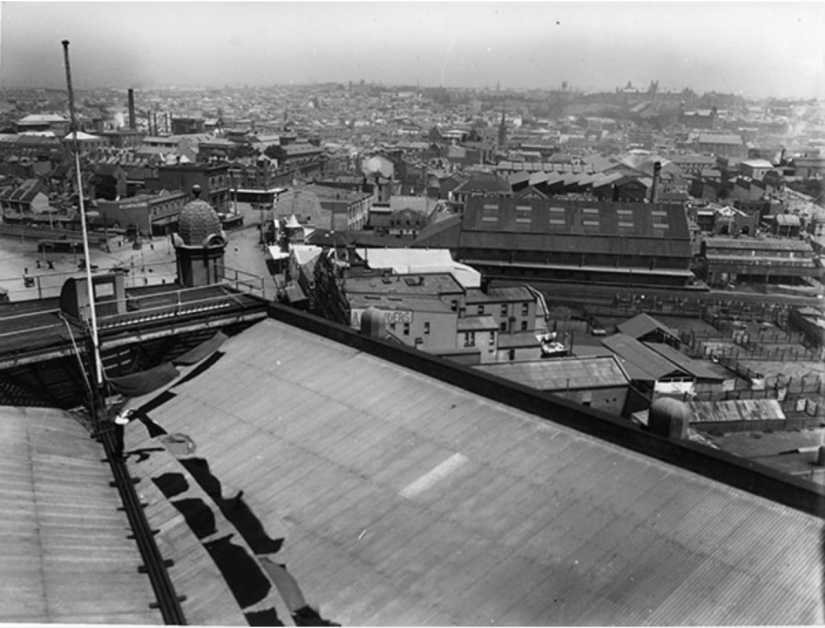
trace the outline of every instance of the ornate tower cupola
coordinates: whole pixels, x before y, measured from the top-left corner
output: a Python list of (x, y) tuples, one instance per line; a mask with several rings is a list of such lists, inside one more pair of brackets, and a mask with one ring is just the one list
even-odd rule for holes
[(224, 270), (224, 252), (227, 244), (227, 240), (217, 213), (208, 203), (200, 199), (201, 187), (196, 185), (191, 189), (194, 199), (185, 206), (179, 215), (178, 232), (172, 235), (176, 254), (178, 283), (186, 287), (195, 287), (219, 283), (223, 280)]

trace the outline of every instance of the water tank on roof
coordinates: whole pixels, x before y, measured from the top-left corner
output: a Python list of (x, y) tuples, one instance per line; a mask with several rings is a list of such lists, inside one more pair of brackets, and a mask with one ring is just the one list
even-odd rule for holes
[(360, 330), (363, 335), (373, 338), (382, 339), (386, 338), (386, 322), (384, 313), (380, 310), (373, 306), (369, 306), (361, 315)]
[(687, 404), (677, 399), (669, 397), (661, 397), (653, 402), (649, 410), (648, 431), (671, 440), (687, 439), (687, 428), (693, 417), (693, 412)]

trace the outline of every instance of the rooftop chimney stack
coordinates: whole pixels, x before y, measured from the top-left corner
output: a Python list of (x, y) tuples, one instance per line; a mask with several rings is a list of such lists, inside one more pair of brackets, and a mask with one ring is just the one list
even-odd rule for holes
[(661, 162), (657, 161), (654, 164), (653, 180), (652, 182), (650, 202), (653, 203), (659, 203), (659, 186), (660, 180)]
[(128, 90), (128, 102), (129, 124), (129, 129), (134, 131), (136, 128), (135, 103), (134, 98), (134, 91), (131, 87)]

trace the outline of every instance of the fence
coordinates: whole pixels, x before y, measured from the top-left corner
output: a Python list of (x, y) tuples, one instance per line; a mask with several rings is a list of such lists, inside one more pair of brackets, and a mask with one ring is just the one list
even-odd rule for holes
[(735, 331), (729, 334), (723, 333), (716, 334), (691, 331), (681, 333), (682, 349), (692, 358), (725, 358), (739, 360), (754, 360), (784, 362), (812, 361), (817, 362), (825, 360), (825, 348), (808, 346), (797, 332), (778, 332), (786, 335), (787, 340), (782, 341), (778, 338), (767, 342), (758, 341), (754, 342), (751, 335), (741, 331)]

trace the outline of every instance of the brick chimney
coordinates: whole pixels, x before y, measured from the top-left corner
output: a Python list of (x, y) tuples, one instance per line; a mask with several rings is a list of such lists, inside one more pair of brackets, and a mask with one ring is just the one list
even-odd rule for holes
[(129, 125), (129, 130), (136, 130), (135, 102), (134, 97), (134, 91), (131, 87), (128, 90), (128, 103)]
[(661, 164), (661, 162), (657, 161), (654, 164), (653, 178), (651, 190), (650, 201), (652, 203), (658, 203), (659, 199), (659, 191)]

